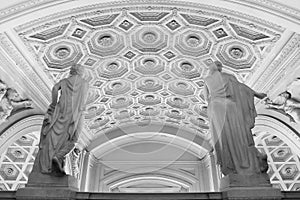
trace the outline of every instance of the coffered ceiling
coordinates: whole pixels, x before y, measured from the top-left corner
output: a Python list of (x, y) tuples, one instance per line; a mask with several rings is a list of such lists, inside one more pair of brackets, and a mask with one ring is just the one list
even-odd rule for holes
[[(299, 36), (295, 31), (300, 28), (290, 26), (296, 20), (279, 19), (274, 10), (270, 13), (270, 9), (278, 3), (256, 9), (252, 8), (248, 5), (259, 5), (259, 1), (249, 1), (246, 7), (242, 1), (204, 1), (200, 3), (179, 1), (149, 1), (136, 0), (132, 1), (109, 1), (102, 3), (98, 1), (59, 1), (49, 2), (39, 5), (34, 0), (30, 9), (2, 19), (1, 45), (2, 71), (10, 76), (0, 77), (12, 84), (29, 97), (33, 99), (36, 106), (43, 110), (49, 104), (51, 87), (61, 79), (68, 76), (69, 68), (73, 63), (80, 63), (86, 70), (86, 77), (90, 83), (88, 103), (85, 115), (85, 131), (84, 140), (86, 144), (104, 134), (108, 137), (111, 132), (130, 126), (143, 130), (147, 127), (156, 127), (155, 133), (167, 127), (173, 127), (175, 132), (182, 130), (193, 133), (195, 138), (199, 137), (203, 141), (209, 140), (206, 104), (202, 96), (203, 80), (207, 73), (209, 63), (213, 60), (220, 60), (224, 66), (224, 71), (234, 74), (238, 79), (260, 91), (268, 92), (272, 95), (280, 90), (274, 86), (278, 83), (282, 89), (287, 83), (282, 79), (291, 80), (296, 74), (286, 75), (296, 69), (295, 65), (299, 62), (298, 50)], [(26, 13), (23, 18), (20, 16), (22, 12)]]

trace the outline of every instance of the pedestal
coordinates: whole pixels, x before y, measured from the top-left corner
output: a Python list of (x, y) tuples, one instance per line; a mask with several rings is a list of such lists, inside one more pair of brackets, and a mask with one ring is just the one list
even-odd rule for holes
[(268, 175), (265, 173), (261, 174), (247, 175), (241, 175), (233, 174), (225, 176), (221, 180), (220, 189), (222, 193), (223, 199), (228, 200), (278, 200), (282, 199), (282, 197), (280, 189), (274, 188), (271, 186)]
[(78, 190), (77, 179), (71, 176), (67, 175), (59, 177), (50, 175), (34, 172), (29, 175), (28, 183), (27, 183), (25, 188), (19, 189), (16, 193), (16, 200), (36, 200), (40, 199), (47, 200), (68, 200), (75, 199), (76, 193)]

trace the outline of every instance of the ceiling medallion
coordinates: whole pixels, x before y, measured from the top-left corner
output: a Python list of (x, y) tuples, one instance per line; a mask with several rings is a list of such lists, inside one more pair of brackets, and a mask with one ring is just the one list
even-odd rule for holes
[(232, 58), (236, 59), (240, 59), (244, 57), (244, 50), (240, 47), (231, 47), (233, 48), (229, 49), (229, 53), (232, 57)]
[(99, 44), (104, 47), (111, 46), (114, 42), (113, 36), (112, 35), (108, 35), (104, 34), (105, 35), (101, 35), (99, 36), (97, 41), (98, 43)]

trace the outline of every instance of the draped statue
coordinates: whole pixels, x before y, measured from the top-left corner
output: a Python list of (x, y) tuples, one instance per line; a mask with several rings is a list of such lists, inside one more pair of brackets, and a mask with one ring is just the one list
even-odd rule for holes
[(82, 127), (82, 115), (85, 108), (85, 104), (88, 88), (88, 82), (82, 78), (83, 72), (82, 66), (78, 65), (71, 66), (71, 68), (69, 77), (61, 80), (55, 84), (52, 90), (52, 101), (45, 115), (41, 131), (40, 137), (39, 150), (34, 164), (33, 171), (40, 172), (45, 174), (64, 175), (64, 157), (73, 149), (78, 138), (78, 135)]
[(268, 168), (266, 155), (262, 155), (256, 148), (253, 139), (251, 130), (254, 126), (256, 114), (254, 102), (254, 96), (261, 99), (266, 97), (266, 94), (256, 92), (244, 84), (240, 82), (232, 75), (222, 72), (222, 65), (218, 60), (210, 64), (209, 74), (205, 80), (204, 96), (208, 102), (208, 115), (210, 123), (210, 129), (212, 136), (212, 140), (216, 154), (217, 162), (220, 166), (221, 170), (224, 175), (234, 174), (243, 175), (248, 175), (264, 173), (266, 172)]

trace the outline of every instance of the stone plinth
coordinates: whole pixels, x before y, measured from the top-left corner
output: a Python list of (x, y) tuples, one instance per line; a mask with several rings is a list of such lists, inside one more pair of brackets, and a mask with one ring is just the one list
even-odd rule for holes
[(268, 175), (265, 173), (261, 174), (247, 175), (240, 175), (234, 174), (228, 175), (222, 178), (220, 185), (220, 189), (222, 193), (223, 199), (228, 200), (278, 200), (282, 199), (282, 197), (280, 189), (273, 188), (270, 183)]
[(68, 200), (76, 198), (76, 191), (78, 191), (77, 181), (74, 177), (67, 175), (58, 177), (34, 172), (29, 175), (28, 182), (25, 187), (18, 190), (16, 194), (16, 200), (36, 200), (40, 199), (47, 200)]
[(264, 173), (260, 174), (248, 175), (243, 175), (233, 174), (227, 175), (221, 179), (220, 185), (220, 189), (221, 191), (232, 188), (237, 187), (271, 187), (271, 186), (268, 174)]

